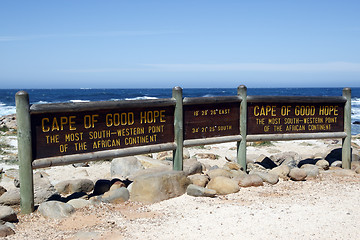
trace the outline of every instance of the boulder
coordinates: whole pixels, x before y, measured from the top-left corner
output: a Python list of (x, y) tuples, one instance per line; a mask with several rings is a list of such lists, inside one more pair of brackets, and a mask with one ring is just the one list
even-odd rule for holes
[(280, 178), (285, 180), (288, 179), (288, 175), (290, 171), (290, 170), (289, 166), (285, 164), (286, 165), (281, 165), (270, 170), (269, 173), (272, 174), (276, 175)]
[(360, 174), (360, 166), (359, 166), (355, 169), (355, 173)]
[(298, 166), (300, 163), (299, 161), (290, 156), (288, 156), (288, 158), (287, 156), (281, 164), (282, 165), (287, 165), (290, 169), (298, 167)]
[(328, 170), (329, 168), (329, 162), (323, 159), (321, 159), (317, 161), (315, 165), (319, 167), (324, 170)]
[(197, 185), (191, 184), (187, 187), (186, 193), (191, 196), (198, 197), (214, 197), (216, 194), (216, 190), (205, 188)]
[(297, 181), (301, 181), (305, 180), (305, 179), (307, 176), (306, 171), (303, 169), (298, 168), (294, 168), (290, 170), (289, 176), (291, 180)]
[(39, 204), (46, 201), (50, 200), (59, 199), (60, 197), (55, 189), (53, 185), (49, 184), (44, 184), (42, 185), (35, 185), (34, 188), (34, 202), (35, 204)]
[(92, 191), (94, 188), (94, 182), (89, 179), (77, 179), (73, 180), (67, 180), (60, 182), (59, 183), (55, 185), (55, 189), (61, 194), (67, 195), (65, 194), (70, 194), (78, 192), (84, 192), (86, 193)]
[(122, 179), (126, 179), (127, 178), (131, 175), (142, 169), (144, 169), (143, 165), (141, 163), (136, 157), (131, 156), (129, 157), (116, 158), (111, 161), (111, 169), (110, 167), (112, 177), (118, 177)]
[(290, 158), (291, 159), (295, 160), (297, 162), (301, 160), (301, 158), (299, 154), (295, 152), (289, 151), (290, 152), (285, 152), (279, 153), (275, 155), (270, 156), (270, 160), (271, 158), (277, 165), (281, 165), (285, 160)]
[(337, 167), (341, 168), (342, 166), (342, 161), (336, 160), (337, 161), (333, 161), (331, 164), (331, 167)]
[(234, 180), (227, 177), (222, 176), (218, 176), (212, 179), (211, 179), (207, 186), (207, 188), (215, 190), (217, 194), (224, 195), (238, 192), (240, 189), (237, 181)]
[(4, 187), (0, 186), (0, 196), (6, 192), (7, 191)]
[(49, 218), (59, 219), (68, 217), (75, 212), (75, 208), (70, 204), (57, 201), (50, 201), (42, 203), (41, 203), (38, 208), (38, 212), (43, 216)]
[(102, 200), (103, 202), (116, 203), (124, 202), (129, 200), (130, 196), (128, 189), (124, 187), (120, 187), (122, 188), (115, 189), (111, 191), (106, 192), (102, 197)]
[(231, 178), (232, 176), (232, 174), (228, 171), (224, 169), (220, 168), (216, 168), (218, 169), (209, 170), (206, 174), (208, 175), (210, 179), (214, 179), (215, 177), (220, 176)]
[(274, 185), (274, 184), (278, 183), (279, 179), (279, 177), (277, 175), (265, 172), (262, 172), (257, 171), (253, 172), (254, 175), (258, 175), (263, 181), (264, 182)]
[(140, 155), (136, 157), (140, 162), (145, 169), (147, 168), (162, 167), (170, 166), (171, 162), (169, 161), (163, 161), (156, 159), (151, 158), (146, 156)]
[(69, 204), (73, 206), (74, 208), (75, 209), (82, 208), (90, 205), (91, 204), (90, 201), (83, 199), (80, 198), (76, 199), (72, 199), (67, 202)]
[(131, 195), (130, 197), (132, 201), (138, 201), (144, 203), (152, 203), (157, 202), (179, 196), (185, 193), (187, 187), (190, 183), (190, 180), (187, 179), (186, 174), (182, 171), (166, 171), (160, 172), (151, 173), (136, 177), (132, 184)]
[(0, 237), (5, 237), (15, 234), (14, 230), (10, 227), (6, 225), (0, 225)]
[(242, 170), (242, 167), (240, 166), (241, 165), (235, 162), (228, 162), (224, 164), (223, 169), (230, 171), (231, 170)]
[(111, 186), (109, 190), (110, 191), (114, 191), (112, 190), (118, 189), (122, 187), (126, 187), (126, 184), (123, 182), (119, 180), (116, 180)]
[(302, 166), (301, 165), (301, 169), (305, 170), (307, 177), (306, 175), (306, 179), (313, 178), (317, 178), (319, 175), (319, 166), (314, 165), (310, 164), (306, 164)]
[(13, 188), (15, 189), (11, 189), (0, 196), (0, 205), (8, 205), (6, 206), (19, 205), (20, 203), (20, 190), (17, 188)]
[(247, 163), (247, 171), (249, 171), (249, 172), (254, 170), (259, 171), (267, 170), (266, 169), (266, 168), (259, 164), (255, 162), (256, 163), (249, 163), (251, 162)]
[(263, 185), (263, 181), (261, 177), (259, 175), (255, 174), (248, 174), (250, 175), (245, 175), (245, 176), (239, 179), (238, 184), (241, 187), (248, 187), (255, 186), (253, 187), (261, 186)]
[(194, 186), (195, 185), (202, 187), (205, 187), (206, 185), (209, 181), (209, 177), (206, 175), (194, 174), (196, 175), (192, 175), (188, 176), (188, 178)]
[(190, 159), (185, 160), (183, 166), (183, 170), (187, 176), (199, 173), (202, 173), (203, 169), (203, 167), (201, 163), (195, 159), (194, 158), (190, 158)]
[(0, 220), (2, 220), (6, 222), (17, 222), (17, 216), (15, 212), (11, 207), (7, 206), (0, 206)]

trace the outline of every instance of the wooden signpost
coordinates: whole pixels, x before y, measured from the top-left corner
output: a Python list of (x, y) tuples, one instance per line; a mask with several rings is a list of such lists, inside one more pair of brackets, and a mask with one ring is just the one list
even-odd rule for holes
[(246, 145), (247, 141), (335, 138), (343, 138), (342, 159), (344, 168), (350, 168), (351, 154), (351, 89), (345, 88), (341, 97), (301, 97), (247, 96), (247, 87), (240, 85), (237, 96), (190, 98), (183, 98), (181, 87), (173, 87), (172, 98), (168, 99), (71, 103), (41, 104), (29, 105), (29, 95), (23, 91), (16, 93), (16, 106), (18, 130), (18, 148), (20, 180), (21, 208), (22, 213), (31, 213), (34, 209), (33, 169), (89, 161), (155, 152), (173, 150), (173, 170), (183, 170), (183, 147), (237, 141), (237, 161), (246, 171)]

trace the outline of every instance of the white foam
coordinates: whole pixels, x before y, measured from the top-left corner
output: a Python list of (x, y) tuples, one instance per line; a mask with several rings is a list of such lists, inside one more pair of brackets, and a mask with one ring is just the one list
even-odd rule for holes
[(351, 103), (353, 105), (360, 105), (360, 98), (352, 98)]
[(146, 100), (159, 99), (156, 97), (143, 96), (141, 97), (129, 98), (125, 98), (125, 100)]
[(11, 114), (15, 114), (16, 112), (16, 107), (14, 106), (8, 106), (2, 103), (0, 103), (0, 116), (10, 115)]
[(91, 101), (89, 100), (70, 100), (70, 102), (75, 103), (89, 102)]

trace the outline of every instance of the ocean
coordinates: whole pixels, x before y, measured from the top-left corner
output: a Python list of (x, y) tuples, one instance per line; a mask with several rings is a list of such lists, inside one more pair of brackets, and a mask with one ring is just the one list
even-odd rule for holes
[[(22, 89), (29, 93), (31, 104), (40, 103), (74, 102), (102, 101), (115, 100), (151, 99), (164, 98), (169, 98), (172, 94), (172, 89), (168, 88), (163, 88), (159, 89)], [(248, 95), (261, 95), (284, 96), (342, 96), (342, 88), (248, 88)], [(231, 96), (237, 94), (237, 88), (183, 88), (183, 97), (199, 97), (222, 96)], [(20, 89), (0, 89), (0, 116), (15, 114), (15, 94)], [(352, 123), (356, 121), (360, 121), (360, 88), (352, 88)], [(360, 125), (356, 124), (352, 124), (352, 133), (354, 135), (360, 134)]]

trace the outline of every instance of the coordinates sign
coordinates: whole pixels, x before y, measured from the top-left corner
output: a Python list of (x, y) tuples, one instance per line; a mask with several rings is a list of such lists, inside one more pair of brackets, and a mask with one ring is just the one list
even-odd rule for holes
[(239, 125), (240, 107), (240, 103), (236, 102), (232, 103), (228, 103), (205, 104), (185, 105), (184, 108), (184, 139), (197, 139), (213, 137), (236, 135), (240, 134)]
[(329, 132), (340, 132), (344, 131), (344, 105), (338, 103), (334, 104), (312, 103), (302, 103), (298, 104), (292, 103), (287, 104), (285, 103), (248, 103), (248, 119), (247, 134), (273, 134), (296, 133), (306, 133)]
[(103, 110), (80, 112), (72, 112), (32, 114), (31, 116), (33, 140), (33, 149), (34, 159), (57, 156), (83, 153), (145, 145), (174, 142), (174, 128), (173, 124), (174, 118), (174, 107), (151, 107), (149, 108), (142, 108)]

